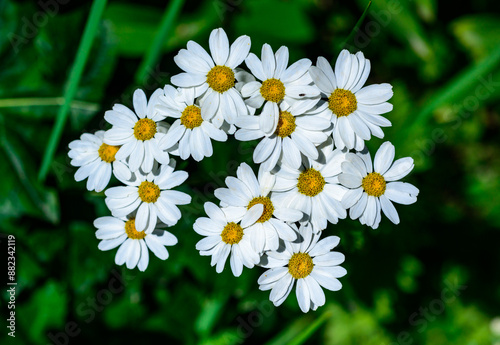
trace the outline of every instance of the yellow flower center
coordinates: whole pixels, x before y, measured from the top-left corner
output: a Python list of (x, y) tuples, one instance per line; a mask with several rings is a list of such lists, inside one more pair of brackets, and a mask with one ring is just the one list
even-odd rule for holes
[(190, 105), (186, 107), (182, 113), (180, 120), (182, 125), (186, 127), (187, 128), (192, 129), (198, 127), (202, 124), (203, 120), (201, 116), (201, 110), (198, 106), (192, 105)]
[(146, 181), (145, 181), (140, 184), (138, 191), (140, 197), (143, 202), (152, 203), (156, 202), (158, 199), (160, 195), (160, 189), (157, 185), (152, 182)]
[(234, 87), (235, 81), (235, 77), (234, 73), (232, 69), (226, 66), (217, 65), (210, 70), (207, 75), (207, 82), (210, 88), (217, 92), (221, 93), (225, 92)]
[(357, 108), (357, 100), (355, 95), (351, 91), (343, 89), (337, 89), (328, 97), (329, 108), (337, 117), (346, 116), (354, 112)]
[(132, 239), (136, 239), (138, 240), (143, 239), (147, 236), (146, 235), (145, 231), (137, 231), (135, 225), (135, 219), (129, 219), (125, 224), (125, 230), (128, 237)]
[(222, 241), (227, 244), (236, 244), (240, 242), (243, 236), (243, 230), (241, 226), (240, 225), (233, 222), (229, 222), (224, 228), (221, 234)]
[(311, 197), (315, 196), (320, 193), (323, 189), (325, 185), (325, 180), (319, 171), (311, 168), (304, 171), (299, 175), (298, 182), (297, 186), (300, 193)]
[(285, 95), (285, 86), (280, 80), (273, 78), (263, 81), (262, 85), (260, 89), (260, 93), (265, 100), (277, 103), (283, 99)]
[(290, 259), (288, 265), (288, 270), (294, 279), (299, 279), (307, 277), (312, 271), (314, 266), (313, 261), (310, 255), (306, 253), (294, 253)]
[(275, 133), (277, 135), (283, 138), (287, 137), (293, 133), (296, 127), (295, 121), (295, 117), (290, 113), (286, 111), (280, 111), (277, 127)]
[(374, 172), (369, 174), (363, 178), (362, 182), (362, 186), (364, 190), (368, 195), (378, 197), (384, 194), (386, 187), (386, 182), (383, 176), (378, 173)]
[(103, 143), (102, 144), (98, 150), (99, 157), (100, 157), (102, 161), (109, 163), (111, 163), (115, 161), (115, 156), (120, 147), (121, 146), (114, 146)]
[(156, 122), (151, 119), (147, 118), (143, 118), (143, 119), (138, 120), (134, 126), (134, 135), (137, 140), (142, 140), (144, 141), (152, 139), (157, 132), (157, 127)]
[(272, 216), (274, 211), (274, 207), (269, 197), (254, 197), (249, 203), (247, 207), (248, 210), (255, 205), (259, 203), (263, 205), (264, 207), (263, 213), (259, 219), (256, 222), (263, 223), (269, 220)]

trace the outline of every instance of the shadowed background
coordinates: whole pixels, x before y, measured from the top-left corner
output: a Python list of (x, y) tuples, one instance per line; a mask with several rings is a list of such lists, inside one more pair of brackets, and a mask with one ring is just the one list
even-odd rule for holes
[[(125, 342), (146, 343), (157, 340), (170, 344), (284, 344), (375, 345), (446, 344), (467, 345), (500, 344), (500, 215), (500, 117), (500, 6), (484, 0), (471, 2), (378, 0), (371, 5), (363, 22), (346, 41), (368, 2), (245, 0), (174, 1), (169, 5), (162, 1), (109, 1), (96, 25), (96, 34), (80, 77), (53, 159), (48, 159), (46, 177), (39, 173), (45, 151), (74, 75), (69, 78), (92, 2), (72, 0), (0, 1), (0, 213), (2, 256), (5, 252), (6, 234), (15, 234), (17, 271), (16, 338), (7, 337), (6, 319), (8, 294), (1, 290), (3, 328), (0, 339), (17, 344), (121, 344)], [(257, 279), (264, 269), (245, 269), (239, 278), (233, 277), (228, 267), (219, 275), (210, 265), (210, 258), (200, 256), (193, 246), (200, 238), (191, 227), (197, 217), (204, 216), (203, 202), (216, 201), (212, 193), (241, 162), (251, 163), (255, 142), (237, 142), (232, 136), (227, 143), (213, 142), (215, 155), (200, 162), (178, 160), (178, 167), (191, 173), (182, 190), (194, 197), (191, 205), (180, 207), (184, 217), (172, 230), (180, 244), (168, 248), (171, 257), (164, 262), (152, 256), (146, 273), (114, 265), (115, 251), (99, 252), (92, 220), (109, 214), (102, 193), (87, 192), (84, 182), (76, 184), (67, 154), (68, 143), (84, 133), (109, 128), (102, 115), (117, 102), (131, 107), (132, 92), (139, 86), (149, 95), (180, 71), (172, 57), (192, 39), (208, 49), (209, 32), (223, 26), (232, 42), (238, 35), (250, 35), (253, 52), (259, 56), (262, 43), (270, 43), (274, 50), (285, 44), (290, 49), (290, 63), (306, 56), (314, 62), (321, 55), (334, 62), (343, 46), (353, 53), (360, 50), (371, 60), (372, 70), (367, 84), (388, 82), (394, 86), (393, 111), (385, 115), (394, 125), (384, 130), (385, 140), (374, 138), (368, 143), (372, 153), (387, 139), (396, 146), (396, 158), (411, 156), (417, 165), (406, 180), (421, 189), (417, 204), (397, 207), (402, 223), (396, 227), (384, 217), (377, 231), (360, 225), (357, 221), (343, 220), (323, 232), (342, 237), (338, 250), (345, 254), (348, 274), (342, 279), (343, 289), (338, 292), (325, 291), (328, 303), (315, 312), (301, 313), (294, 293), (277, 309), (268, 300), (269, 292), (258, 291)]]

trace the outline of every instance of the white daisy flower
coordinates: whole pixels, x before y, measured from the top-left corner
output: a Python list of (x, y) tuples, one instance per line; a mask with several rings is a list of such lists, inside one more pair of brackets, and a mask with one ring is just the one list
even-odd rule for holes
[(248, 214), (242, 219), (230, 211), (221, 208), (210, 202), (204, 204), (205, 211), (210, 218), (202, 217), (197, 219), (194, 225), (194, 230), (199, 234), (206, 237), (196, 244), (196, 249), (200, 251), (200, 255), (208, 256), (212, 255), (211, 266), (216, 266), (217, 273), (221, 273), (223, 269), (228, 256), (230, 255), (230, 264), (233, 275), (237, 277), (241, 275), (244, 266), (250, 268), (259, 263), (260, 257), (251, 244), (249, 236), (247, 232), (247, 228), (255, 223), (260, 215), (252, 214)]
[(395, 151), (394, 146), (389, 142), (385, 142), (380, 147), (375, 156), (373, 168), (369, 151), (346, 154), (346, 161), (342, 163), (342, 172), (339, 176), (340, 183), (351, 189), (347, 191), (342, 199), (342, 204), (349, 212), (351, 219), (359, 218), (361, 223), (376, 229), (381, 221), (381, 211), (395, 224), (399, 224), (399, 216), (391, 201), (406, 205), (416, 202), (419, 190), (411, 184), (403, 182), (395, 182), (410, 173), (414, 166), (412, 158), (406, 157), (394, 161)]
[(155, 90), (148, 103), (145, 93), (139, 89), (134, 92), (133, 101), (135, 112), (120, 104), (115, 104), (112, 110), (106, 112), (104, 117), (106, 121), (112, 124), (112, 128), (105, 133), (104, 142), (110, 145), (122, 145), (116, 155), (116, 160), (123, 160), (128, 159), (129, 166), (132, 172), (136, 171), (140, 168), (147, 173), (151, 171), (155, 160), (162, 164), (168, 164), (169, 160), (169, 154), (159, 149), (158, 144), (167, 129), (163, 123), (159, 123), (167, 116), (164, 114), (158, 113), (155, 109), (158, 99), (162, 93), (161, 89)]
[(139, 173), (134, 174), (132, 179), (128, 181), (122, 181), (128, 186), (122, 186), (110, 188), (105, 191), (106, 198), (105, 203), (111, 211), (112, 215), (116, 217), (125, 217), (137, 210), (135, 225), (140, 232), (144, 230), (148, 233), (152, 233), (158, 218), (164, 223), (169, 226), (175, 225), (181, 217), (181, 213), (176, 205), (183, 205), (191, 203), (191, 198), (188, 194), (178, 191), (170, 189), (183, 183), (188, 178), (188, 173), (184, 171), (174, 171), (175, 161), (172, 160), (170, 165), (162, 165), (158, 174), (151, 172), (146, 175)]
[(388, 101), (393, 95), (392, 86), (386, 83), (370, 85), (363, 87), (368, 77), (370, 70), (370, 61), (364, 57), (363, 53), (351, 54), (346, 50), (342, 50), (336, 62), (334, 72), (328, 61), (322, 57), (317, 58), (317, 65), (310, 68), (309, 72), (315, 84), (328, 98), (328, 112), (332, 114), (332, 122), (334, 126), (333, 135), (336, 147), (341, 149), (345, 147), (361, 151), (364, 147), (364, 140), (369, 140), (372, 134), (377, 137), (383, 138), (384, 134), (380, 127), (386, 127), (391, 126), (391, 122), (380, 115), (391, 111), (394, 107)]
[(297, 281), (296, 294), (300, 309), (305, 313), (325, 304), (325, 295), (321, 287), (333, 291), (338, 291), (343, 287), (338, 278), (346, 275), (347, 271), (339, 265), (344, 262), (345, 257), (342, 253), (330, 251), (340, 243), (340, 238), (336, 236), (330, 236), (319, 241), (319, 234), (314, 234), (309, 225), (302, 225), (299, 230), (302, 240), (301, 242), (285, 242), (285, 246), (282, 251), (273, 251), (266, 253), (268, 262), (265, 267), (270, 269), (263, 273), (258, 280), (260, 290), (271, 290), (270, 299), (276, 307), (281, 305), (286, 299)]
[[(210, 157), (213, 153), (211, 139), (219, 141), (227, 141), (227, 134), (222, 130), (217, 128), (210, 122), (203, 119), (201, 115), (203, 107), (195, 104), (194, 89), (177, 89), (167, 84), (164, 89), (164, 95), (160, 97), (157, 109), (161, 112), (167, 113), (170, 117), (177, 118), (159, 143), (159, 147), (163, 150), (169, 150), (178, 147), (178, 154), (184, 161), (191, 156), (197, 161), (201, 161), (205, 157)], [(177, 152), (170, 152), (174, 154)]]
[(210, 55), (197, 43), (193, 41), (187, 42), (187, 50), (182, 48), (174, 58), (175, 63), (186, 73), (181, 73), (172, 77), (171, 81), (174, 85), (185, 88), (193, 88), (194, 96), (198, 97), (202, 96), (202, 118), (208, 121), (212, 119), (217, 113), (229, 123), (232, 124), (236, 116), (247, 114), (245, 104), (239, 91), (235, 90), (235, 69), (247, 58), (251, 43), (249, 36), (239, 36), (230, 47), (227, 35), (223, 29), (219, 28), (212, 31), (209, 39)]
[(271, 134), (275, 132), (278, 123), (279, 115), (279, 109), (278, 104), (283, 101), (289, 104), (308, 98), (319, 98), (320, 93), (318, 88), (311, 84), (312, 80), (309, 75), (308, 70), (311, 65), (311, 61), (305, 58), (298, 61), (287, 68), (289, 56), (288, 48), (283, 46), (274, 54), (269, 44), (263, 44), (261, 56), (262, 61), (258, 59), (256, 55), (251, 52), (245, 60), (246, 64), (252, 73), (259, 81), (248, 82), (241, 88), (241, 93), (243, 97), (250, 97), (244, 101), (252, 107), (257, 109), (264, 105), (259, 118), (261, 122), (260, 128), (267, 134)]
[(318, 159), (318, 150), (316, 146), (323, 143), (327, 140), (331, 126), (330, 118), (324, 117), (324, 110), (328, 104), (324, 103), (320, 107), (314, 108), (318, 101), (309, 99), (289, 105), (284, 102), (280, 104), (279, 119), (275, 132), (270, 135), (266, 135), (264, 131), (260, 128), (260, 122), (258, 117), (254, 116), (244, 116), (237, 118), (236, 125), (241, 128), (235, 134), (236, 139), (244, 141), (252, 140), (264, 137), (256, 147), (253, 154), (253, 159), (255, 163), (262, 164), (262, 169), (269, 171), (276, 167), (277, 163), (282, 161), (291, 167), (298, 168), (301, 164), (301, 153), (313, 160)]
[(346, 210), (341, 204), (342, 198), (347, 189), (338, 183), (338, 175), (341, 171), (341, 163), (344, 161), (345, 153), (338, 149), (333, 150), (333, 144), (331, 138), (326, 145), (320, 146), (321, 154), (320, 160), (316, 161), (304, 156), (301, 165), (298, 169), (291, 168), (284, 164), (281, 165), (280, 169), (276, 174), (276, 182), (272, 190), (276, 203), (286, 207), (292, 207), (300, 210), (304, 212), (313, 226), (314, 232), (319, 232), (327, 227), (327, 221), (336, 224), (338, 220), (346, 218)]
[(88, 178), (86, 186), (89, 191), (95, 190), (96, 192), (100, 192), (106, 188), (112, 175), (113, 167), (117, 167), (123, 165), (120, 161), (116, 161), (115, 156), (120, 147), (103, 143), (104, 131), (98, 131), (94, 134), (86, 133), (82, 134), (79, 140), (75, 140), (69, 143), (70, 150), (67, 155), (71, 158), (70, 164), (79, 168), (75, 174), (75, 180), (78, 182)]
[(137, 231), (134, 218), (128, 219), (124, 217), (117, 218), (108, 216), (99, 218), (94, 221), (94, 226), (98, 229), (95, 236), (102, 241), (99, 243), (98, 248), (103, 251), (110, 250), (120, 246), (115, 257), (115, 263), (122, 266), (125, 262), (128, 269), (132, 269), (137, 266), (140, 271), (145, 271), (149, 262), (149, 249), (161, 260), (166, 260), (169, 254), (165, 246), (172, 246), (177, 244), (177, 238), (169, 232), (162, 229), (156, 229), (151, 234), (144, 231)]
[(227, 207), (234, 216), (244, 219), (257, 217), (257, 222), (244, 230), (249, 235), (253, 247), (257, 252), (261, 253), (267, 250), (276, 250), (279, 245), (279, 239), (291, 241), (296, 240), (296, 234), (290, 226), (285, 222), (296, 222), (303, 218), (303, 213), (293, 208), (283, 207), (283, 204), (275, 202), (273, 195), (270, 192), (274, 185), (275, 177), (269, 173), (260, 168), (258, 179), (255, 175), (251, 168), (246, 163), (242, 163), (237, 170), (237, 177), (227, 177), (225, 181), (228, 188), (219, 188), (215, 190), (215, 195), (221, 202), (221, 206)]

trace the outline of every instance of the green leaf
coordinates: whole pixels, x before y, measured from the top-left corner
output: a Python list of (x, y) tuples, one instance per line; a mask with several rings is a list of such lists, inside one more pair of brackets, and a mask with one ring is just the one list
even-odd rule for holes
[(16, 6), (9, 1), (0, 1), (0, 23), (3, 25), (0, 25), (0, 53), (9, 48), (16, 49), (17, 44), (23, 44), (26, 39), (20, 35), (15, 32), (17, 21), (13, 18), (19, 18), (18, 10)]
[[(485, 82), (492, 81), (489, 86), (485, 86), (486, 92), (490, 93), (499, 91), (495, 84), (499, 83), (493, 78), (491, 74), (500, 63), (500, 46), (497, 45), (495, 50), (490, 53), (488, 57), (476, 64), (472, 65), (465, 69), (434, 94), (430, 99), (426, 101), (423, 107), (417, 115), (415, 120), (409, 129), (410, 133), (413, 127), (417, 127), (426, 122), (432, 115), (435, 110), (444, 105), (457, 103), (464, 107), (463, 99), (468, 93), (474, 97), (473, 89)], [(473, 100), (477, 101), (478, 105), (490, 97), (482, 98), (475, 96)]]
[[(280, 42), (280, 45), (292, 43), (296, 44), (310, 42), (314, 36), (313, 26), (305, 10), (310, 5), (295, 1), (263, 0), (257, 0), (242, 3), (245, 15), (235, 17), (235, 25), (236, 31), (240, 34), (245, 34), (252, 37), (252, 46), (257, 47), (262, 43)], [(280, 46), (275, 46), (273, 50), (277, 50)], [(255, 50), (260, 54), (260, 48)]]
[(486, 58), (493, 51), (497, 48), (500, 41), (500, 17), (492, 14), (484, 14), (480, 15), (473, 15), (459, 18), (451, 23), (451, 29), (458, 40), (463, 46), (468, 54), (471, 54), (476, 61)]
[[(116, 36), (118, 53), (123, 56), (132, 57), (140, 57), (148, 51), (154, 42), (158, 29), (158, 25), (162, 20), (162, 12), (157, 10), (156, 8), (144, 6), (136, 3), (120, 3), (116, 2), (109, 5), (104, 14), (104, 18), (110, 22), (112, 29)], [(174, 29), (172, 34), (164, 40), (160, 50), (163, 52), (169, 51), (177, 47), (185, 45), (186, 41), (194, 38), (201, 33), (207, 32), (216, 25), (218, 17), (213, 5), (213, 1), (206, 1), (197, 8), (196, 12), (192, 14), (184, 14), (180, 16)], [(208, 42), (208, 34), (204, 39)]]
[(195, 329), (198, 334), (203, 338), (209, 335), (215, 324), (220, 316), (223, 309), (226, 303), (228, 298), (228, 294), (224, 294), (216, 297), (212, 299), (206, 299), (203, 304), (201, 311), (197, 318), (195, 322)]
[(65, 102), (59, 109), (55, 123), (42, 159), (41, 167), (37, 178), (41, 181), (45, 180), (49, 170), (63, 131), (71, 104), (75, 95), (82, 76), (83, 71), (92, 46), (93, 41), (98, 29), (102, 13), (106, 5), (107, 0), (95, 0), (92, 5), (88, 19), (77, 51), (76, 56), (66, 82), (64, 94)]
[(29, 300), (18, 307), (16, 313), (18, 316), (16, 319), (22, 327), (24, 333), (25, 331), (32, 343), (38, 344), (47, 342), (47, 331), (54, 330), (63, 331), (65, 326), (64, 322), (67, 314), (67, 304), (68, 298), (65, 290), (57, 281), (50, 279), (42, 286), (37, 288)]
[(298, 319), (293, 323), (281, 332), (276, 337), (265, 345), (298, 345), (303, 344), (318, 331), (318, 330), (332, 315), (330, 311), (326, 311), (314, 320), (309, 316), (305, 316)]
[[(43, 187), (36, 179), (34, 175), (35, 169), (29, 154), (21, 142), (11, 135), (7, 135), (5, 127), (5, 122), (0, 114), (0, 142), (5, 155), (10, 163), (13, 170), (17, 176), (17, 182), (13, 185), (20, 185), (25, 191), (30, 200), (30, 204), (23, 208), (28, 213), (33, 213), (33, 209), (37, 211), (34, 215), (40, 216), (54, 223), (59, 222), (59, 206), (57, 193), (53, 190)], [(16, 200), (18, 195), (12, 195), (16, 198), (10, 200)]]

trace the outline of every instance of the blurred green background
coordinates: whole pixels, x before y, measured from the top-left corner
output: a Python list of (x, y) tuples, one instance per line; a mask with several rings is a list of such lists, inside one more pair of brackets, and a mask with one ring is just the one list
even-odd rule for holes
[[(166, 38), (153, 44), (168, 4), (162, 1), (109, 1), (102, 16), (57, 149), (46, 179), (38, 179), (39, 169), (65, 93), (68, 78), (90, 10), (91, 1), (43, 0), (38, 2), (4, 0), (0, 2), (0, 218), (3, 256), (6, 234), (16, 235), (17, 276), (16, 339), (8, 338), (5, 324), (8, 295), (3, 287), (1, 295), (2, 320), (1, 343), (32, 344), (144, 344), (158, 340), (168, 344), (285, 344), (374, 345), (445, 344), (468, 345), (500, 344), (500, 118), (500, 4), (484, 0), (465, 2), (428, 0), (375, 0), (354, 35), (344, 44), (368, 2), (257, 0), (218, 0), (177, 2), (183, 6)], [(387, 82), (394, 86), (393, 111), (387, 115), (394, 126), (385, 130), (385, 139), (395, 143), (397, 157), (412, 156), (417, 164), (407, 180), (421, 189), (417, 204), (397, 207), (402, 223), (397, 227), (384, 218), (376, 231), (348, 219), (326, 229), (324, 234), (341, 236), (340, 251), (346, 254), (347, 276), (341, 279), (344, 286), (340, 292), (326, 292), (328, 304), (313, 313), (301, 314), (294, 293), (277, 309), (268, 300), (269, 292), (258, 291), (257, 279), (264, 269), (245, 270), (238, 279), (227, 269), (218, 276), (207, 257), (200, 257), (194, 246), (200, 238), (192, 229), (193, 220), (203, 215), (202, 203), (214, 200), (213, 193), (243, 160), (249, 163), (255, 142), (241, 143), (231, 138), (229, 144), (214, 142), (214, 156), (197, 163), (191, 160), (178, 164), (191, 175), (183, 189), (194, 197), (191, 205), (182, 208), (183, 218), (172, 230), (180, 244), (169, 249), (170, 257), (166, 262), (152, 257), (146, 273), (115, 266), (115, 251), (99, 252), (92, 222), (96, 217), (108, 215), (103, 193), (86, 192), (85, 183), (75, 183), (67, 155), (68, 143), (84, 133), (108, 128), (102, 116), (115, 102), (130, 106), (133, 89), (141, 87), (149, 94), (169, 81), (170, 76), (180, 72), (172, 57), (191, 39), (207, 47), (210, 30), (223, 26), (231, 40), (244, 33), (252, 38), (252, 51), (259, 55), (262, 43), (289, 46), (291, 62), (306, 56), (315, 62), (318, 54), (334, 61), (343, 45), (353, 53), (361, 49), (373, 64), (368, 84)], [(369, 143), (372, 152), (384, 141), (374, 137)], [(144, 73), (137, 72), (145, 56), (153, 57), (143, 67)]]

